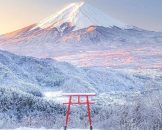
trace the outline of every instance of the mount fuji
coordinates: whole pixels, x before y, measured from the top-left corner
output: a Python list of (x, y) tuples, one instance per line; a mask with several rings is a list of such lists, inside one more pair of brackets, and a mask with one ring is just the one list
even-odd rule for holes
[[(78, 66), (102, 66), (120, 68), (126, 67), (131, 68), (158, 68), (162, 68), (161, 62), (162, 48), (162, 32), (157, 32), (149, 31), (133, 26), (126, 24), (112, 18), (101, 11), (95, 7), (87, 3), (80, 2), (78, 3), (73, 3), (69, 5), (57, 13), (37, 23), (16, 31), (0, 36), (0, 49), (5, 50), (20, 55), (37, 57), (38, 58), (51, 58), (60, 61), (66, 61)], [(151, 50), (152, 54), (149, 53)]]
[(88, 4), (83, 3), (85, 2), (80, 2), (78, 3), (73, 3), (68, 6), (59, 12), (51, 16), (50, 17), (43, 20), (34, 27), (33, 29), (40, 28), (45, 29), (43, 28), (48, 28), (59, 27), (63, 24), (65, 23), (69, 23), (68, 25), (72, 27), (76, 30), (82, 29), (88, 27), (92, 25), (98, 26), (108, 27), (117, 26), (123, 28), (128, 28), (128, 25), (122, 23), (108, 16), (96, 8)]

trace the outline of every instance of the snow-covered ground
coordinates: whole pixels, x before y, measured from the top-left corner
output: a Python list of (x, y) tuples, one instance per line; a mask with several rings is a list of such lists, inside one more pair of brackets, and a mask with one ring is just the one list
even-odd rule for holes
[(143, 71), (137, 70), (139, 71), (133, 71), (130, 69), (121, 69), (103, 68), (99, 67), (83, 68), (76, 67), (67, 63), (62, 63), (58, 62), (48, 59), (39, 59), (37, 58), (20, 56), (9, 53), (8, 52), (0, 51), (0, 63), (1, 71), (0, 76), (1, 86), (5, 86), (6, 88), (15, 89), (15, 88), (24, 92), (35, 94), (39, 94), (43, 93), (47, 98), (52, 98), (58, 97), (60, 99), (62, 92), (87, 93), (99, 93), (116, 91), (143, 91), (145, 87), (149, 84), (150, 85), (155, 85), (159, 89), (161, 85), (161, 78), (162, 72), (157, 70), (150, 70), (150, 69)]
[[(121, 69), (117, 69), (97, 67), (81, 68), (65, 63), (58, 62), (51, 59), (41, 59), (16, 55), (4, 51), (0, 51), (0, 123), (0, 128), (13, 128), (21, 126), (27, 126), (53, 128), (59, 128), (63, 127), (67, 106), (62, 104), (63, 102), (67, 102), (68, 98), (62, 97), (63, 93), (96, 93), (96, 104), (91, 106), (94, 124), (94, 128), (107, 128), (107, 124), (116, 130), (121, 125), (119, 121), (117, 125), (113, 124), (117, 120), (122, 121), (125, 112), (129, 109), (130, 113), (128, 113), (129, 118), (124, 120), (128, 120), (133, 118), (138, 119), (137, 115), (131, 115), (137, 112), (135, 108), (139, 105), (143, 115), (141, 120), (154, 120), (152, 117), (156, 118), (155, 114), (159, 113), (154, 110), (152, 106), (158, 106), (159, 99), (155, 99), (156, 96), (160, 98), (161, 94), (162, 82), (161, 78), (162, 74), (161, 70), (155, 70), (147, 69), (143, 70)], [(75, 107), (71, 107), (71, 111), (69, 123), (70, 128), (87, 128), (88, 125), (87, 120), (87, 112), (85, 106)], [(152, 111), (150, 117), (144, 118), (147, 111), (142, 110), (149, 109), (148, 111)], [(138, 127), (144, 126), (143, 122), (139, 122), (142, 123)], [(124, 127), (128, 124), (123, 123)], [(116, 120), (113, 122), (110, 120)]]
[[(64, 130), (64, 128), (60, 129), (53, 129), (39, 128), (29, 128), (21, 127), (23, 128), (11, 129), (0, 129), (3, 130)], [(78, 129), (80, 128), (71, 129), (67, 128), (67, 130), (90, 130), (88, 129)], [(95, 130), (100, 130), (98, 129), (92, 129)]]
[(45, 99), (48, 100), (52, 100), (58, 103), (63, 103), (68, 101), (68, 97), (63, 96), (63, 92), (61, 91), (54, 91), (50, 90), (52, 91), (49, 90), (48, 91), (44, 91), (43, 94)]

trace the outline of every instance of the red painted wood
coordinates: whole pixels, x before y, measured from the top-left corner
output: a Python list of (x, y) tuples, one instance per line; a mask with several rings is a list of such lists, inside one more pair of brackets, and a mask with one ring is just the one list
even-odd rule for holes
[(87, 105), (88, 117), (90, 125), (90, 127), (92, 127), (92, 123), (91, 116), (90, 107), (89, 98), (90, 97), (86, 96), (87, 101)]
[[(79, 102), (81, 103), (77, 102), (70, 102), (72, 103), (66, 102), (68, 103), (62, 103), (65, 104), (76, 104), (80, 105), (87, 104), (87, 102)], [(89, 104), (95, 104), (95, 102), (89, 102)]]
[(80, 101), (80, 96), (78, 96), (78, 104), (82, 103)]
[(92, 93), (72, 93), (74, 94), (70, 93), (65, 93), (67, 94), (63, 94), (63, 96), (78, 96), (76, 97), (81, 96), (96, 96), (96, 94)]
[(70, 96), (69, 101), (68, 107), (66, 115), (66, 128), (68, 124), (68, 120), (70, 111), (70, 107), (72, 99), (72, 96)]

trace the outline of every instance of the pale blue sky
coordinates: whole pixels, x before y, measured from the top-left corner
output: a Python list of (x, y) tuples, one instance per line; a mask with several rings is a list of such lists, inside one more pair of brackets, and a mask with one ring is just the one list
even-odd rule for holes
[[(145, 29), (158, 31), (162, 31), (162, 0), (85, 0), (87, 1), (91, 4), (102, 10), (109, 15), (125, 23), (143, 28)], [(0, 34), (7, 33), (26, 26), (37, 22), (46, 17), (56, 12), (60, 9), (67, 5), (68, 3), (80, 1), (85, 1), (83, 0), (0, 0)]]

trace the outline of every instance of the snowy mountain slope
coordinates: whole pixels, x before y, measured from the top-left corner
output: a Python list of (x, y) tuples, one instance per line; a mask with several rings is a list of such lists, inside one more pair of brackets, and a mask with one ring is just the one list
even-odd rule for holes
[[(41, 32), (35, 36), (35, 34), (30, 35), (22, 37), (10, 39), (5, 41), (1, 42), (0, 47), (1, 49), (10, 51), (16, 54), (21, 55), (32, 56), (40, 58), (49, 58), (56, 59), (62, 61), (66, 61), (79, 66), (95, 66), (93, 65), (102, 66), (108, 66), (113, 67), (114, 65), (117, 67), (148, 68), (162, 68), (161, 63), (162, 47), (161, 42), (162, 44), (162, 33), (152, 32), (134, 30), (128, 29), (130, 30), (124, 30), (117, 28), (111, 28), (97, 27), (91, 32), (87, 32), (87, 30), (91, 30), (95, 27), (89, 28), (76, 31), (65, 34), (61, 36), (57, 29), (49, 31), (45, 31)], [(151, 53), (147, 52), (153, 52)]]
[[(17, 89), (15, 89), (11, 87), (9, 88), (0, 86), (0, 128), (17, 128), (21, 126), (28, 127), (33, 126), (38, 127), (43, 126), (47, 128), (49, 127), (46, 121), (51, 122), (56, 129), (58, 125), (60, 127), (62, 126), (59, 124), (55, 124), (55, 120), (56, 120), (58, 116), (62, 116), (65, 112), (65, 108), (63, 105), (55, 103), (56, 102), (50, 101), (50, 102), (41, 97), (35, 96), (29, 93), (28, 94)], [(49, 116), (50, 113), (50, 119), (46, 119), (45, 117)], [(32, 118), (32, 123), (31, 121)]]
[(95, 26), (98, 25), (106, 27), (111, 27), (116, 26), (122, 28), (128, 28), (128, 25), (122, 23), (108, 16), (98, 9), (86, 3), (82, 2), (77, 2), (79, 3), (73, 3), (69, 5), (63, 9), (59, 12), (54, 15), (50, 16), (50, 17), (43, 20), (36, 25), (33, 29), (38, 28), (46, 28), (61, 27), (61, 24), (63, 28), (67, 26), (63, 26), (64, 23), (69, 23), (69, 25), (67, 24), (68, 26), (73, 27), (74, 25), (74, 29), (77, 30), (85, 28), (90, 26), (93, 25)]
[[(137, 92), (133, 93), (111, 93), (106, 94), (106, 93), (97, 96), (97, 104), (91, 106), (92, 117), (93, 123), (94, 128), (103, 129), (107, 130), (108, 126), (110, 130), (115, 130), (121, 127), (124, 129), (129, 129), (131, 124), (133, 126), (132, 130), (139, 129), (146, 129), (149, 125), (150, 130), (158, 129), (161, 123), (157, 122), (158, 126), (154, 122), (159, 120), (159, 116), (161, 108), (160, 109), (159, 102), (161, 105), (161, 99), (162, 95), (161, 94), (162, 90), (152, 90), (148, 91), (149, 87), (144, 93)], [(22, 127), (52, 129), (60, 129), (64, 126), (64, 121), (65, 107), (52, 101), (46, 100), (40, 97), (31, 96), (30, 94), (26, 94), (21, 92), (10, 89), (2, 88), (0, 87), (0, 126), (3, 130), (4, 128), (10, 129)], [(77, 107), (73, 106), (71, 109), (69, 124), (69, 128), (87, 128), (90, 126), (87, 122), (87, 114), (85, 106), (81, 107)], [(126, 122), (121, 123), (124, 119)]]
[[(57, 95), (50, 100), (45, 97), (44, 92), (48, 91), (57, 93), (58, 91), (67, 92), (93, 92), (97, 93), (96, 105), (91, 107), (93, 118), (94, 124), (94, 128), (105, 128), (111, 124), (108, 120), (122, 120), (123, 113), (127, 111), (126, 107), (132, 111), (136, 111), (137, 104), (139, 105), (138, 99), (141, 98), (140, 101), (149, 100), (150, 96), (154, 92), (161, 92), (162, 82), (161, 78), (162, 76), (162, 72), (154, 70), (147, 70), (139, 71), (124, 69), (101, 68), (99, 67), (83, 68), (75, 67), (67, 63), (63, 62), (58, 62), (51, 59), (41, 59), (30, 57), (20, 56), (6, 52), (7, 51), (0, 51), (0, 128), (17, 128), (21, 126), (24, 127), (34, 127), (59, 128), (59, 129), (63, 126), (65, 109), (61, 104), (56, 101)], [(86, 109), (83, 105), (80, 109), (73, 107), (71, 112), (69, 126), (75, 128), (87, 128), (87, 116)], [(148, 109), (153, 111), (151, 116), (144, 120), (153, 120), (152, 118), (155, 112), (153, 110), (152, 106), (144, 107), (144, 109)], [(116, 127), (119, 127), (120, 123), (116, 125), (113, 125), (112, 130), (117, 129)], [(127, 114), (132, 118), (136, 118), (137, 115)], [(144, 126), (143, 124), (138, 126)]]
[[(121, 68), (137, 68), (135, 69), (147, 68), (151, 69), (153, 68), (158, 69), (162, 68), (161, 62), (162, 48), (162, 32), (157, 32), (149, 31), (130, 26), (123, 24), (117, 20), (114, 20), (108, 16), (107, 16), (101, 11), (92, 6), (87, 3), (73, 3), (68, 6), (59, 12), (44, 20), (38, 23), (8, 34), (1, 36), (0, 41), (0, 49), (9, 51), (18, 55), (31, 56), (39, 58), (51, 58), (56, 60), (69, 62), (75, 65), (80, 66), (99, 66)], [(145, 52), (152, 52), (153, 54)]]
[(77, 2), (69, 5), (60, 11), (49, 17), (43, 20), (38, 23), (32, 25), (19, 30), (5, 35), (3, 35), (7, 37), (22, 36), (20, 37), (28, 36), (29, 34), (33, 36), (34, 35), (32, 34), (37, 35), (41, 33), (50, 31), (55, 30), (55, 29), (61, 33), (62, 32), (68, 32), (74, 30), (79, 30), (93, 25), (94, 26), (113, 27), (115, 26), (121, 28), (132, 28), (127, 25), (122, 23), (117, 20), (116, 20), (105, 14), (101, 11), (93, 6), (92, 6), (86, 2), (87, 3), (81, 2)]
[[(15, 87), (23, 91), (34, 91), (34, 89), (41, 91), (43, 89), (47, 88), (51, 88), (56, 91), (71, 92), (78, 92), (78, 88), (80, 92), (94, 92), (99, 93), (97, 92), (114, 91), (133, 91), (142, 90), (145, 86), (148, 81), (154, 83), (159, 87), (162, 85), (158, 81), (158, 77), (150, 77), (150, 75), (143, 75), (144, 78), (140, 78), (140, 73), (138, 77), (132, 72), (125, 72), (122, 70), (118, 70), (107, 68), (78, 68), (71, 65), (67, 63), (61, 63), (54, 61), (50, 59), (38, 59), (30, 57), (18, 56), (4, 51), (0, 51), (0, 65), (1, 69), (0, 74), (1, 86)], [(160, 72), (156, 72), (156, 76), (158, 73), (160, 77)]]
[[(71, 78), (70, 76), (66, 75), (66, 71), (72, 71), (68, 69), (72, 68), (70, 66), (63, 63), (60, 63), (60, 65), (56, 62), (48, 59), (44, 60), (27, 57), (21, 57), (5, 52), (1, 52), (0, 58), (1, 66), (1, 85), (7, 85), (8, 87), (13, 86), (20, 87), (20, 89), (29, 89), (33, 90), (34, 88), (38, 88), (40, 89), (44, 87), (49, 87), (57, 89), (62, 89), (60, 88), (61, 86), (63, 87), (65, 81), (70, 83), (70, 80), (75, 79), (81, 82), (78, 84), (79, 85), (84, 83), (86, 81), (81, 81), (83, 80), (78, 78), (73, 77)], [(84, 91), (88, 90), (88, 85), (86, 89), (81, 89)], [(62, 70), (64, 66), (65, 70)], [(74, 85), (75, 87), (75, 83), (73, 83)], [(65, 90), (67, 89), (65, 88), (64, 88)], [(77, 71), (76, 69), (76, 71), (75, 74)], [(68, 86), (71, 87), (73, 86)]]

